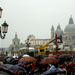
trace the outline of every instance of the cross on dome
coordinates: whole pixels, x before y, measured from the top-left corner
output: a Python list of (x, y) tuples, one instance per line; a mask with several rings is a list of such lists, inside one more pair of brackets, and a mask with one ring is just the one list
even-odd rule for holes
[(74, 24), (73, 19), (71, 14), (69, 21), (69, 24)]

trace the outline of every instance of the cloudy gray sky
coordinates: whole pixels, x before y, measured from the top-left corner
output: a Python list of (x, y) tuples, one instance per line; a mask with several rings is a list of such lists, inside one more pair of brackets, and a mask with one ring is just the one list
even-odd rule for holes
[(5, 19), (6, 21), (9, 25), (8, 32), (6, 35), (5, 39), (1, 40), (3, 39), (0, 39), (0, 47), (9, 47), (10, 44), (12, 44), (12, 40), (15, 36), (15, 32), (17, 32), (18, 37), (20, 40), (20, 42), (24, 43), (26, 39), (29, 34), (33, 34), (36, 38), (41, 39), (51, 38), (51, 26), (53, 25), (55, 29), (55, 31), (57, 27), (60, 22), (60, 25), (63, 31), (64, 31), (64, 29), (68, 23), (70, 16), (71, 15), (72, 15), (74, 22), (75, 20), (75, 0), (0, 0), (0, 5), (3, 9), (2, 18), (0, 19), (0, 23), (1, 25), (4, 21)]

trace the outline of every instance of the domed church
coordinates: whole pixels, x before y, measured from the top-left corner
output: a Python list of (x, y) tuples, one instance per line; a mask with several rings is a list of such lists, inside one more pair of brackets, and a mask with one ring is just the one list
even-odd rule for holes
[(63, 47), (68, 47), (70, 51), (74, 51), (75, 47), (75, 26), (72, 16), (70, 16), (68, 26), (67, 24), (63, 32), (62, 28), (61, 30), (60, 24), (58, 25), (56, 30), (54, 32), (54, 28), (52, 24), (51, 33), (51, 38), (54, 38), (57, 33), (57, 36), (62, 35), (63, 45)]

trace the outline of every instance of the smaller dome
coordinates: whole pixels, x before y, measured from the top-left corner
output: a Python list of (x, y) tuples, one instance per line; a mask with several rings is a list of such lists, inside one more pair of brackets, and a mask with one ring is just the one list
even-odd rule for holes
[(57, 27), (56, 32), (55, 30), (55, 34), (59, 35), (63, 35), (63, 31), (60, 27), (60, 23)]

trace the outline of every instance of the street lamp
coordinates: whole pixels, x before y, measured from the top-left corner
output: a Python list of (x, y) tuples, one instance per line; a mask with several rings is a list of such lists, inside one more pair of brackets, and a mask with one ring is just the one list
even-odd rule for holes
[[(0, 26), (0, 37), (1, 37), (1, 39), (4, 39), (6, 35), (8, 29), (8, 24), (6, 23), (6, 21), (4, 21), (4, 23), (2, 24), (2, 29), (1, 29), (1, 26)], [(2, 14), (2, 11), (3, 9), (0, 7), (0, 19)], [(3, 36), (2, 36), (2, 33), (3, 33)], [(2, 30), (2, 31), (1, 30)]]
[(3, 10), (0, 6), (0, 19), (2, 15), (2, 10)]
[(29, 42), (29, 38), (28, 38), (26, 43), (27, 47), (27, 53), (29, 53), (29, 48), (31, 43)]

